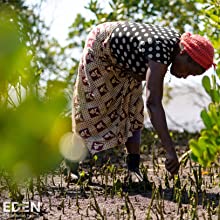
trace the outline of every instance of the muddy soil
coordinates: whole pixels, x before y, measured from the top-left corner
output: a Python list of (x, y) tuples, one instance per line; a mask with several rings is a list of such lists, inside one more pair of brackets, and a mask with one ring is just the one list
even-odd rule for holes
[[(125, 162), (125, 151), (122, 147), (113, 151), (100, 154), (97, 158), (85, 161), (79, 168), (81, 176), (79, 180), (74, 180), (72, 175), (69, 179), (64, 174), (63, 168), (58, 169), (52, 173), (41, 176), (41, 182), (37, 184), (35, 179), (32, 190), (27, 190), (26, 186), (22, 186), (25, 201), (31, 200), (42, 204), (40, 213), (12, 214), (4, 213), (0, 204), (0, 219), (47, 219), (51, 220), (62, 219), (74, 220), (87, 219), (106, 219), (111, 220), (120, 219), (134, 219), (138, 220), (151, 219), (209, 219), (216, 220), (220, 219), (220, 207), (219, 203), (220, 187), (220, 168), (213, 165), (211, 168), (203, 169), (188, 158), (181, 165), (178, 176), (170, 180), (164, 166), (164, 153), (158, 145), (151, 145), (151, 148), (146, 149), (142, 148), (141, 161), (141, 169), (144, 176), (144, 181), (140, 184), (124, 182), (125, 177), (127, 174)], [(0, 200), (1, 204), (5, 201), (9, 201), (8, 188), (2, 188)], [(188, 150), (188, 147), (179, 145), (177, 151), (179, 156)]]

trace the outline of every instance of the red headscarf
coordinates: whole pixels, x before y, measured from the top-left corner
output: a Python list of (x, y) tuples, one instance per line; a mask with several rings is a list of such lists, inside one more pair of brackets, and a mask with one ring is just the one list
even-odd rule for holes
[(191, 58), (201, 66), (207, 70), (208, 69), (213, 65), (215, 66), (214, 62), (213, 64), (214, 53), (214, 49), (210, 41), (204, 37), (200, 36), (201, 35), (192, 34), (188, 32), (185, 33), (181, 35), (180, 43), (184, 46), (183, 51), (185, 51), (189, 54)]

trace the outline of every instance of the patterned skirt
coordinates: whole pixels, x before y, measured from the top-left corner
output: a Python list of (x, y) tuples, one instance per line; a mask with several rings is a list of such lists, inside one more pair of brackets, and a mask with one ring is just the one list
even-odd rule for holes
[(94, 28), (88, 35), (80, 62), (76, 81), (73, 94), (73, 109), (72, 120), (73, 124), (72, 129), (74, 133), (78, 133), (84, 140), (87, 147), (92, 154), (114, 147), (124, 144), (131, 135), (132, 137), (132, 131), (143, 129), (144, 113), (143, 115), (144, 108), (142, 96), (142, 83), (131, 76), (132, 75), (129, 71), (118, 65), (115, 57), (111, 54), (110, 45), (110, 36), (115, 27), (119, 24), (116, 22), (106, 22), (108, 23), (101, 24)]

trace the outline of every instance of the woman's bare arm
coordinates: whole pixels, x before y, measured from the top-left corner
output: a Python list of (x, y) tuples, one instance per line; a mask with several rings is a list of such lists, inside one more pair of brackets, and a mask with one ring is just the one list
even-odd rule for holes
[(146, 85), (147, 106), (150, 117), (151, 122), (159, 136), (161, 140), (163, 146), (166, 151), (167, 155), (166, 156), (167, 159), (165, 164), (168, 171), (169, 171), (173, 174), (177, 172), (179, 167), (178, 158), (177, 158), (173, 142), (169, 134), (164, 110), (162, 105), (163, 89), (163, 83), (165, 74), (167, 70), (167, 66), (163, 64), (155, 62), (151, 60), (149, 62), (149, 67), (147, 71), (146, 77), (146, 81), (147, 87)]
[(152, 124), (156, 130), (161, 140), (162, 144), (165, 148), (172, 146), (173, 144), (169, 134), (166, 119), (164, 110), (162, 105), (163, 87), (163, 83), (165, 74), (167, 70), (167, 66), (153, 61), (149, 61), (149, 66), (146, 77), (147, 91), (146, 89), (147, 101), (147, 106)]

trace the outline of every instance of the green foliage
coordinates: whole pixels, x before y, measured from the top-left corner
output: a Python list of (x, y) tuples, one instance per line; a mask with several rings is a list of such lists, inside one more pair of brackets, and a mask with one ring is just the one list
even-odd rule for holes
[[(59, 150), (59, 140), (64, 133), (70, 130), (69, 118), (64, 117), (63, 113), (67, 104), (67, 100), (65, 94), (65, 90), (67, 84), (59, 79), (51, 80), (49, 74), (45, 77), (45, 71), (50, 67), (56, 75), (57, 65), (52, 53), (54, 40), (45, 42), (44, 26), (34, 12), (25, 7), (23, 1), (17, 1), (9, 2), (0, 0), (0, 167), (10, 171), (12, 175), (18, 179), (29, 176), (37, 175), (55, 167), (61, 161)], [(49, 50), (46, 45), (51, 45)]]
[(206, 91), (210, 97), (212, 101), (209, 105), (207, 109), (202, 110), (201, 115), (205, 128), (202, 130), (200, 136), (198, 140), (192, 139), (191, 139), (189, 143), (192, 151), (192, 159), (195, 161), (199, 162), (202, 166), (206, 167), (211, 165), (211, 163), (216, 161), (217, 162), (219, 156), (220, 150), (220, 85), (217, 84), (216, 80), (216, 76), (212, 75), (212, 84), (209, 79), (206, 75), (203, 79), (203, 85)]
[(31, 77), (30, 70), (31, 69), (30, 62), (33, 57), (32, 52), (25, 44), (27, 41), (26, 29), (21, 30), (19, 22), (26, 23), (21, 17), (17, 16), (17, 12), (10, 7), (6, 5), (0, 5), (0, 21), (1, 19), (0, 26), (0, 73), (1, 71), (0, 80), (0, 87), (2, 92), (7, 92), (3, 90), (6, 89), (6, 82), (12, 84), (10, 85), (15, 85), (18, 80), (24, 85), (29, 81)]
[(201, 132), (200, 136), (198, 140), (193, 139), (189, 142), (192, 153), (192, 159), (198, 162), (205, 167), (210, 166), (212, 162), (218, 163), (218, 159), (220, 151), (220, 86), (217, 82), (220, 78), (220, 23), (220, 2), (212, 0), (206, 1), (201, 0), (200, 3), (203, 3), (201, 12), (203, 16), (201, 16), (201, 23), (203, 24), (203, 28), (200, 31), (201, 34), (206, 34), (209, 38), (213, 44), (216, 52), (215, 57), (217, 61), (216, 72), (218, 74), (211, 76), (211, 80), (208, 76), (203, 76), (202, 84), (206, 92), (210, 96), (211, 102), (207, 109), (202, 110), (201, 115), (205, 128)]
[(219, 103), (220, 101), (220, 85), (218, 85), (216, 81), (217, 76), (213, 75), (212, 74), (212, 79), (213, 85), (211, 86), (210, 78), (208, 76), (204, 76), (202, 80), (202, 84), (205, 90), (208, 94), (210, 97), (212, 102), (217, 103)]
[(11, 109), (1, 109), (0, 114), (0, 120), (1, 124), (0, 129), (1, 149), (0, 158), (0, 167), (3, 167), (17, 175), (21, 174), (26, 176), (40, 173), (55, 166), (60, 160), (59, 150), (58, 145), (60, 137), (69, 129), (68, 122), (62, 118), (58, 117), (65, 104), (65, 100), (59, 96), (48, 101), (46, 100), (41, 100), (37, 97), (32, 96), (26, 98), (15, 110)]

